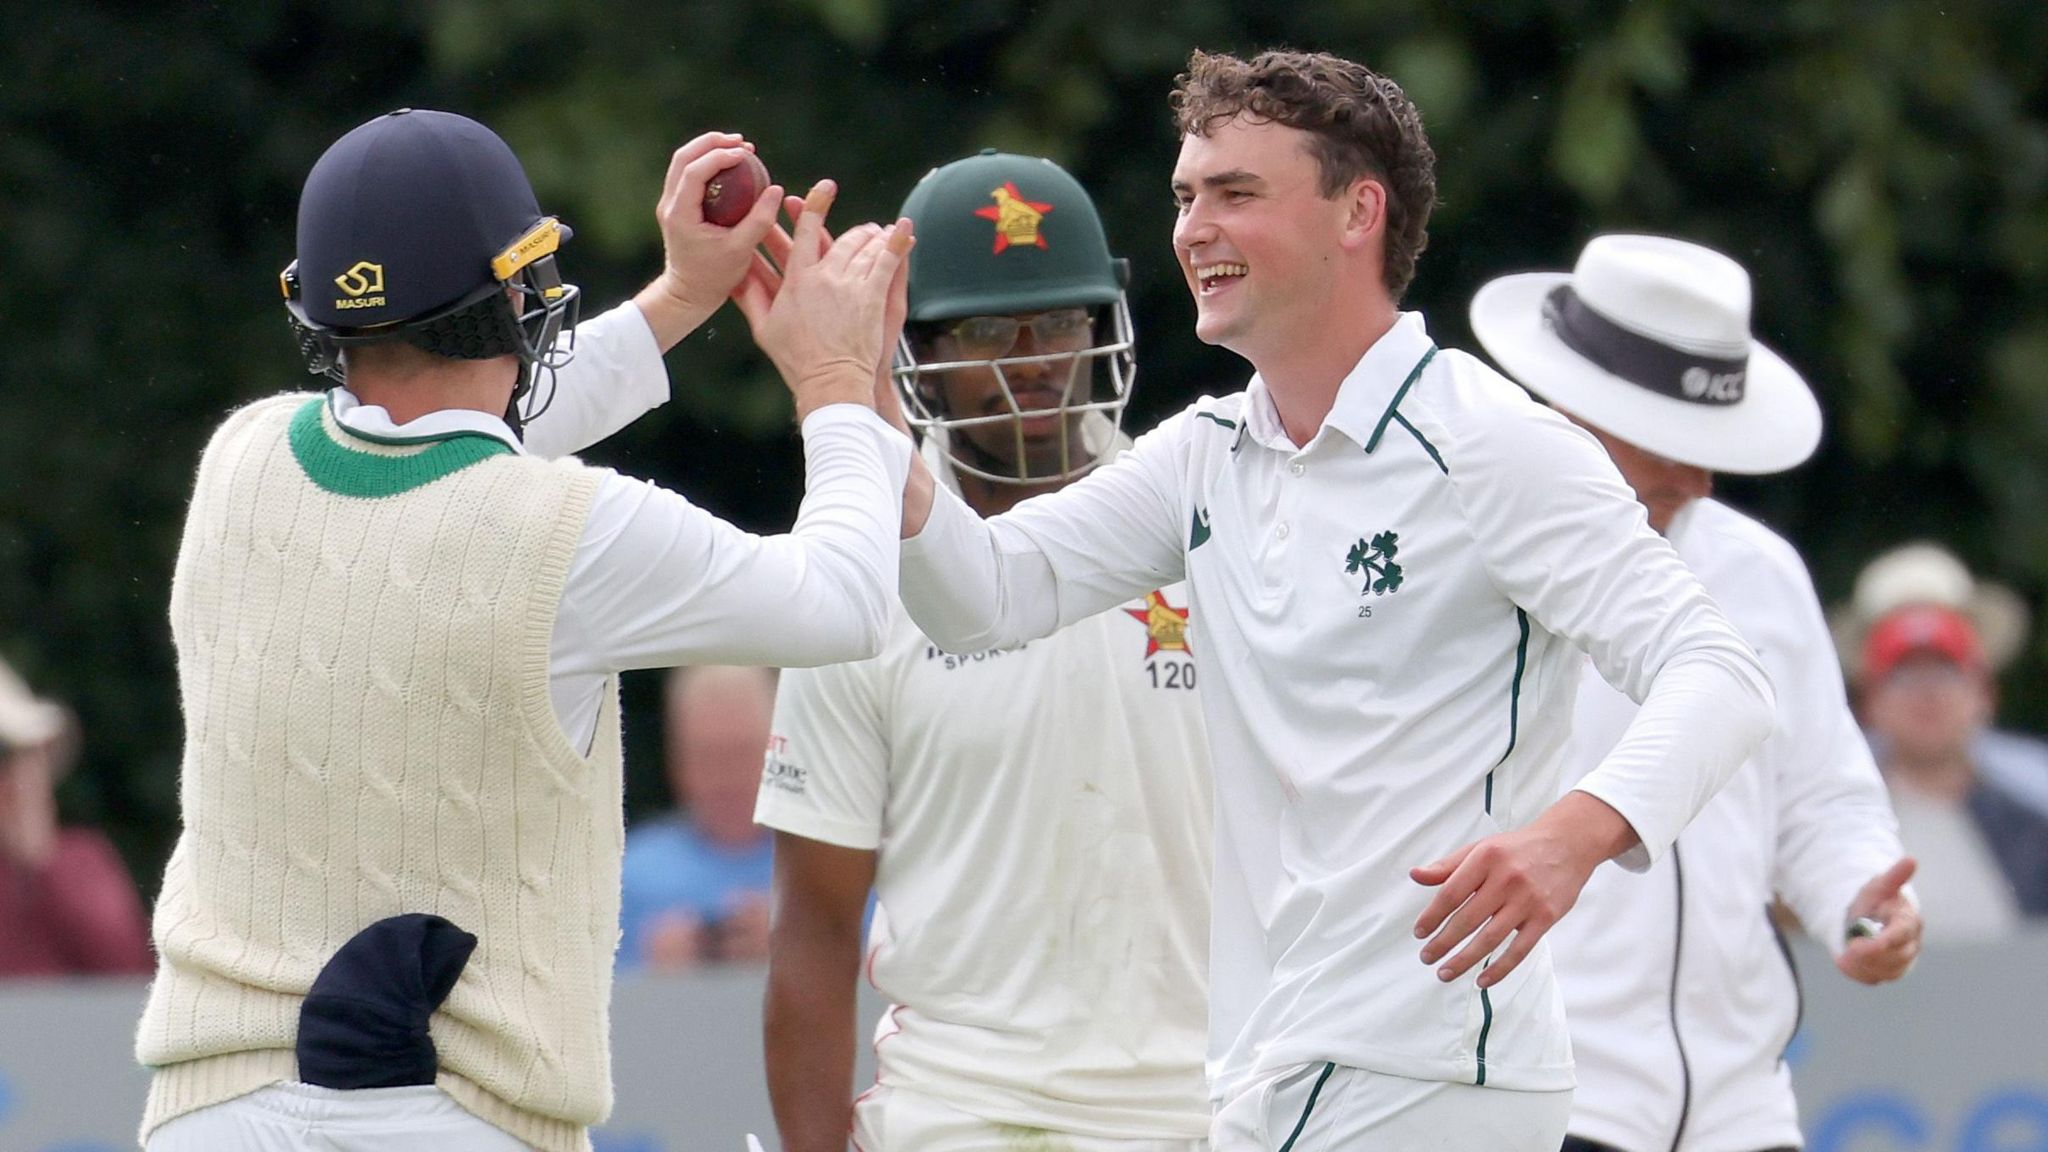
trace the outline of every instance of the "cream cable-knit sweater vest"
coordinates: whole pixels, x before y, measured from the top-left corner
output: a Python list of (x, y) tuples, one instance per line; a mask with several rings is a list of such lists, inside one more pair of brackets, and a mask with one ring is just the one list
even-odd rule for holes
[(187, 731), (179, 786), (184, 825), (153, 916), (160, 965), (138, 1033), (137, 1056), (155, 1071), (142, 1129), (297, 1075), (293, 1049), (302, 998), (334, 950), (367, 924), (402, 912), (438, 913), (480, 938), (458, 985), (431, 1022), (443, 1089), (469, 1111), (545, 1152), (582, 1152), (611, 1105), (608, 1008), (617, 935), (623, 827), (617, 692), (608, 693), (590, 756), (572, 749), (552, 710), (548, 677), (550, 638), (565, 579), (599, 476), (576, 462), (530, 459), (480, 435), (409, 446), (372, 443), (340, 429), (316, 398), (290, 394), (254, 403), (228, 418), (203, 455), (176, 568), (170, 607)]

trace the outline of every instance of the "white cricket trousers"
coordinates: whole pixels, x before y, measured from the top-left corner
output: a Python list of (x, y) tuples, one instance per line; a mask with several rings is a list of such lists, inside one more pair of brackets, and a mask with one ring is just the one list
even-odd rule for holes
[(1289, 1068), (1253, 1081), (1219, 1107), (1210, 1129), (1213, 1152), (1557, 1152), (1565, 1135), (1571, 1107), (1572, 1091), (1526, 1092), (1407, 1078), (1325, 1063)]
[(296, 1082), (284, 1082), (183, 1115), (157, 1127), (146, 1143), (144, 1152), (531, 1152), (529, 1146), (471, 1114), (434, 1085), (342, 1091)]
[(957, 1110), (933, 1096), (877, 1085), (861, 1096), (855, 1106), (853, 1144), (857, 1152), (1107, 1152), (1206, 1152), (1206, 1142), (1199, 1140), (1124, 1139), (1083, 1136), (985, 1120)]

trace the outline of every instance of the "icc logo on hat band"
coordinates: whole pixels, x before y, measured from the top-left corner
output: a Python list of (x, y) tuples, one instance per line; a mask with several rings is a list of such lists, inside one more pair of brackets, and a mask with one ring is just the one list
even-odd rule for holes
[(1695, 366), (1684, 370), (1681, 379), (1681, 390), (1685, 399), (1717, 403), (1736, 403), (1742, 399), (1746, 375), (1744, 369), (1728, 372), (1714, 372), (1705, 367)]
[(333, 281), (345, 295), (333, 301), (337, 309), (358, 309), (383, 306), (386, 302), (383, 265), (364, 260), (359, 261)]

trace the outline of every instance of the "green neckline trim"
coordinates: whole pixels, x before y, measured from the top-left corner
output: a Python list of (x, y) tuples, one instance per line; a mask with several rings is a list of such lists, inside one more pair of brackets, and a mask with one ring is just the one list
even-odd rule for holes
[(385, 455), (361, 451), (337, 442), (325, 429), (322, 417), (325, 397), (311, 399), (298, 409), (290, 422), (288, 438), (294, 456), (309, 480), (324, 490), (342, 496), (375, 499), (397, 495), (424, 486), (491, 457), (513, 452), (510, 446), (483, 433), (461, 432), (439, 439), (422, 452), (400, 455)]
[(1394, 417), (1400, 403), (1434, 357), (1438, 350), (1433, 343), (1415, 365), (1398, 389), (1364, 447), (1364, 451), (1369, 454), (1375, 450), (1390, 422)]
[(1236, 422), (1206, 411), (1196, 412), (1196, 418), (1209, 420), (1224, 428), (1235, 430), (1238, 426)]

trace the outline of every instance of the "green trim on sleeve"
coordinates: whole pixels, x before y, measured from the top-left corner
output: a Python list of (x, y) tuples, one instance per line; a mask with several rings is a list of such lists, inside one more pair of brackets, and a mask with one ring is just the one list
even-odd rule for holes
[[(1507, 748), (1496, 763), (1496, 768), (1512, 754), (1518, 738), (1519, 698), (1526, 667), (1530, 628), (1526, 611), (1517, 606), (1516, 615), (1519, 632), (1510, 696), (1510, 733)], [(1484, 1086), (1486, 1082), (1486, 1044), (1490, 1032), (1493, 1016), (1489, 990), (1481, 988), (1479, 992), (1482, 1010), (1482, 1023), (1477, 1040), (1475, 1055), (1477, 1068), (1475, 1086)], [(1495, 773), (1490, 769), (1486, 775), (1484, 787), (1484, 810), (1490, 815), (1492, 811)]]
[[(1522, 734), (1522, 674), (1530, 665), (1530, 614), (1527, 609), (1516, 609), (1516, 627), (1522, 628), (1522, 640), (1516, 640), (1516, 677), (1507, 688), (1507, 748), (1498, 760), (1493, 760), (1493, 768), (1507, 764), (1507, 757), (1516, 754), (1516, 738)], [(1493, 812), (1492, 806), (1487, 806), (1487, 812)]]
[[(1510, 692), (1510, 734), (1506, 748), (1494, 767), (1498, 768), (1512, 753), (1518, 740), (1519, 698), (1526, 666), (1530, 630), (1526, 611), (1518, 607), (1516, 614), (1519, 631), (1514, 670)], [(1494, 771), (1490, 768), (1484, 780), (1484, 810), (1491, 815), (1494, 789)]]
[(1492, 1022), (1493, 1013), (1488, 989), (1481, 989), (1480, 994), (1483, 1016), (1482, 1024), (1476, 1046), (1476, 1061), (1477, 1067), (1475, 1086), (1484, 1086), (1486, 1082), (1486, 1064), (1485, 1049)]
[(1321, 1091), (1335, 1069), (1335, 1062), (1328, 1062), (1325, 1066), (1312, 1089), (1303, 1110), (1287, 1140), (1282, 1144), (1278, 1152), (1291, 1152), (1303, 1132)]
[(463, 432), (438, 440), (421, 452), (399, 455), (385, 455), (361, 451), (337, 442), (324, 426), (322, 416), (325, 399), (315, 398), (302, 405), (291, 420), (288, 436), (293, 455), (310, 481), (324, 490), (342, 496), (375, 499), (396, 495), (424, 486), (493, 456), (512, 454), (510, 446), (484, 433)]
[[(1395, 418), (1398, 407), (1414, 384), (1418, 381), (1426, 367), (1433, 359), (1438, 350), (1433, 343), (1421, 357), (1397, 390), (1364, 447), (1364, 451), (1369, 455), (1376, 449), (1389, 423)], [(1442, 462), (1439, 457), (1438, 462), (1441, 468)], [(1431, 455), (1436, 456), (1432, 448)]]

